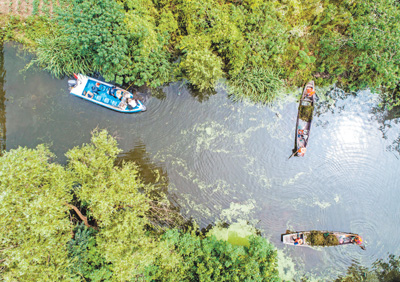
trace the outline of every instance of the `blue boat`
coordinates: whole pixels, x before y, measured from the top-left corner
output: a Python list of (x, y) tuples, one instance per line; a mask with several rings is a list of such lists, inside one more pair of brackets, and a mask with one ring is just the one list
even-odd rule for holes
[(70, 94), (71, 94), (94, 103), (113, 110), (124, 113), (133, 113), (145, 111), (147, 109), (140, 100), (134, 98), (133, 94), (121, 88), (115, 86), (81, 74), (74, 74), (75, 80), (69, 80), (68, 82), (70, 87)]

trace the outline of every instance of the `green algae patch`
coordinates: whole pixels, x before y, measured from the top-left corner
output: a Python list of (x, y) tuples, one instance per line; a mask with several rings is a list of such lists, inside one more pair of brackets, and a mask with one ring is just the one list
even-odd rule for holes
[(228, 242), (234, 245), (245, 246), (250, 246), (249, 239), (251, 235), (257, 235), (256, 229), (252, 226), (248, 225), (246, 221), (241, 221), (232, 224), (227, 228), (220, 226), (215, 226), (208, 232), (207, 236), (211, 236), (213, 235), (219, 240), (223, 240)]
[(339, 245), (339, 242), (336, 236), (327, 232), (315, 231), (311, 231), (309, 235), (307, 235), (306, 239), (307, 243), (313, 246), (334, 246)]

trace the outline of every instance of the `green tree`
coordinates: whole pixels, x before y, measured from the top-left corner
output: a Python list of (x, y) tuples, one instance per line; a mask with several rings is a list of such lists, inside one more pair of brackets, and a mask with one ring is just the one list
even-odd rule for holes
[(137, 175), (138, 169), (133, 163), (125, 163), (120, 167), (113, 166), (117, 155), (120, 151), (117, 147), (116, 140), (108, 135), (106, 131), (101, 131), (93, 135), (91, 143), (71, 149), (67, 154), (69, 164), (68, 169), (73, 175), (75, 182), (75, 195), (80, 202), (84, 204), (90, 218), (95, 221), (99, 229), (96, 239), (99, 249), (107, 261), (113, 264), (114, 278), (119, 281), (129, 280), (136, 275), (140, 275), (144, 267), (152, 263), (153, 257), (157, 255), (169, 263), (174, 263), (174, 259), (169, 254), (168, 248), (159, 244), (156, 236), (150, 232), (151, 226), (147, 216), (151, 207), (150, 203), (151, 198), (147, 196), (152, 190), (152, 186), (143, 184)]
[(96, 235), (97, 231), (93, 228), (86, 227), (82, 224), (78, 224), (74, 231), (74, 238), (68, 242), (68, 252), (71, 263), (69, 267), (70, 275), (78, 280), (83, 277), (84, 279), (92, 281), (111, 281), (112, 273), (112, 265), (106, 262), (99, 249), (96, 240)]
[(222, 60), (207, 49), (201, 50), (188, 52), (184, 59), (181, 63), (182, 68), (186, 74), (190, 82), (197, 87), (200, 91), (209, 89), (215, 87), (218, 80), (222, 77), (223, 73), (222, 69)]
[[(79, 0), (73, 0), (68, 5), (64, 5), (57, 10), (57, 15), (55, 22), (59, 28), (59, 32), (53, 36), (39, 41), (38, 55), (37, 63), (44, 66), (57, 76), (79, 71), (98, 71), (104, 76), (106, 80), (115, 80), (121, 84), (123, 80), (121, 74), (123, 74), (124, 67), (129, 61), (129, 57), (127, 57), (128, 44), (124, 23), (124, 14), (121, 6), (113, 0), (91, 0), (87, 1)], [(63, 62), (69, 62), (67, 66), (63, 66)], [(53, 54), (57, 54), (57, 58), (55, 61)]]
[(61, 166), (50, 162), (54, 156), (44, 145), (40, 145), (35, 149), (21, 148), (7, 152), (0, 159), (0, 262), (3, 269), (2, 278), (11, 281), (55, 281), (66, 280), (68, 276), (67, 268), (69, 264), (66, 246), (71, 237), (72, 226), (69, 220), (67, 203), (73, 199), (71, 193), (72, 183)]
[[(176, 260), (169, 253), (168, 245), (159, 244), (155, 218), (150, 213), (150, 209), (158, 207), (157, 201), (162, 199), (162, 195), (156, 198), (148, 194), (154, 190), (152, 185), (144, 185), (139, 178), (137, 167), (132, 163), (123, 163), (119, 166), (114, 165), (119, 150), (115, 139), (108, 135), (106, 131), (95, 131), (90, 144), (74, 148), (67, 153), (68, 161), (67, 168), (52, 162), (54, 155), (50, 153), (47, 147), (40, 145), (35, 150), (23, 148), (7, 152), (0, 159), (0, 217), (0, 238), (1, 245), (0, 262), (4, 269), (4, 277), (10, 280), (25, 281), (55, 281), (75, 279), (77, 274), (89, 279), (110, 279), (112, 269), (114, 280), (125, 281), (141, 274), (146, 266), (152, 264), (153, 257), (157, 256), (167, 265), (174, 266)], [(97, 230), (92, 232), (78, 228), (74, 234), (74, 226), (70, 218), (69, 209), (76, 220), (85, 222), (86, 227)], [(78, 261), (87, 265), (76, 266)], [(169, 206), (163, 206), (167, 212)], [(153, 224), (148, 218), (152, 218)]]

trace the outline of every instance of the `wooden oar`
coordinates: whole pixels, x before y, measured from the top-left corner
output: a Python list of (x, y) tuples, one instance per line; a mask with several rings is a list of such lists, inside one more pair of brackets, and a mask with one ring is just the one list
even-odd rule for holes
[(133, 85), (135, 81), (134, 81), (128, 86), (129, 87), (124, 90), (124, 91), (128, 91), (129, 88)]
[(294, 156), (297, 152), (297, 150), (288, 158), (289, 159)]

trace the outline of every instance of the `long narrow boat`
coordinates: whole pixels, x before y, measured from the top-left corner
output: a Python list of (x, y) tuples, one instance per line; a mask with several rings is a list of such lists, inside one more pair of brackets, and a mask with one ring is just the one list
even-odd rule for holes
[(308, 144), (309, 137), (313, 115), (315, 94), (314, 81), (310, 81), (305, 86), (301, 97), (299, 105), (296, 125), (295, 142), (295, 147), (293, 151), (293, 155), (300, 156), (304, 156), (306, 152), (306, 148)]
[(147, 109), (140, 100), (134, 98), (133, 94), (121, 88), (81, 74), (73, 74), (76, 80), (69, 80), (68, 82), (71, 88), (69, 93), (83, 99), (113, 110), (124, 113), (133, 113), (145, 111)]
[(359, 245), (362, 249), (366, 248), (362, 245), (363, 239), (357, 234), (344, 232), (330, 231), (317, 231), (313, 230), (311, 231), (289, 232), (285, 234), (281, 234), (281, 241), (285, 244), (297, 246), (309, 247), (318, 246), (333, 246), (353, 244)]

